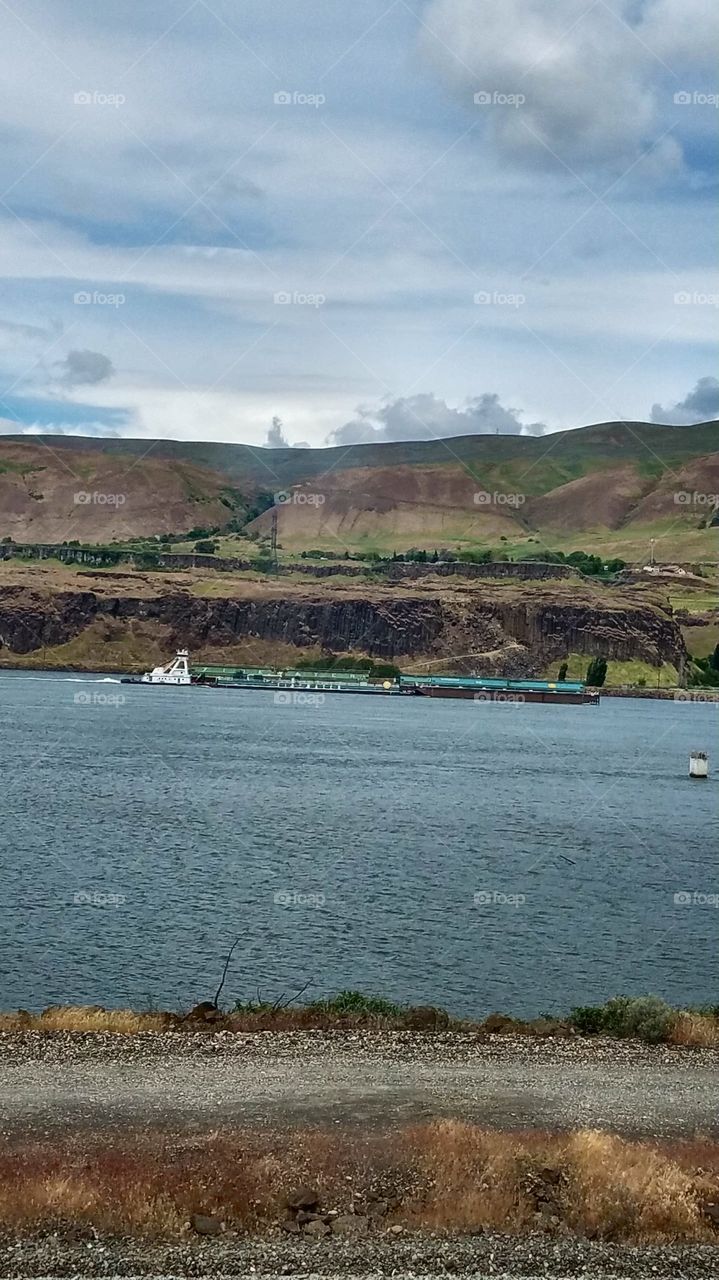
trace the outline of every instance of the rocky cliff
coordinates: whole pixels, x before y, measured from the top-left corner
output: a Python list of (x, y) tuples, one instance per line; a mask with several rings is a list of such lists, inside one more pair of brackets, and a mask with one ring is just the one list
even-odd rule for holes
[[(231, 585), (214, 578), (204, 584), (154, 576), (74, 573), (75, 589), (29, 580), (0, 584), (0, 661), (12, 666), (13, 657), (34, 655), (52, 664), (113, 664), (125, 648), (135, 664), (182, 645), (206, 660), (289, 661), (326, 651), (355, 653), (394, 660), (403, 665), (424, 659), (459, 669), (485, 669), (508, 675), (540, 673), (549, 662), (573, 653), (680, 666), (686, 656), (682, 634), (668, 606), (640, 594), (558, 581), (526, 584), (428, 583), (394, 586), (331, 581), (319, 583), (237, 581)], [(82, 638), (92, 639), (92, 650), (82, 651)]]

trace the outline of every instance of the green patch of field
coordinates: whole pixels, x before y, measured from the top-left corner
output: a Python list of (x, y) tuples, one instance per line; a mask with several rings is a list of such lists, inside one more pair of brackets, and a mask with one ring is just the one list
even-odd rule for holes
[[(658, 668), (642, 661), (619, 662), (609, 660), (605, 688), (619, 688), (626, 687), (667, 688), (676, 687), (678, 683), (678, 672), (672, 664), (664, 663)], [(585, 680), (590, 659), (587, 655), (572, 654), (565, 660), (568, 664), (567, 679)], [(545, 674), (547, 679), (556, 680), (561, 661), (556, 661), (549, 666)]]
[(678, 563), (682, 564), (716, 560), (717, 533), (715, 529), (698, 529), (695, 524), (689, 526), (670, 521), (662, 521), (644, 525), (631, 525), (615, 530), (603, 528), (573, 532), (554, 531), (545, 535), (533, 534), (526, 540), (518, 539), (511, 543), (503, 544), (514, 558), (526, 551), (528, 544), (534, 551), (543, 548), (567, 553), (574, 550), (601, 555), (607, 558), (620, 557), (632, 565), (648, 564), (651, 552), (651, 543), (654, 539), (654, 558), (659, 563)]
[(703, 658), (714, 652), (716, 646), (719, 642), (719, 623), (705, 626), (683, 627), (681, 629), (687, 649), (693, 657)]
[(34, 474), (46, 469), (46, 468), (38, 464), (34, 464), (30, 465), (25, 462), (18, 462), (6, 459), (0, 461), (0, 474), (12, 473), (20, 475), (24, 477), (28, 475)]
[(697, 588), (693, 589), (689, 588), (669, 589), (668, 598), (673, 609), (680, 609), (692, 613), (704, 613), (719, 608), (719, 593), (708, 585), (706, 591)]

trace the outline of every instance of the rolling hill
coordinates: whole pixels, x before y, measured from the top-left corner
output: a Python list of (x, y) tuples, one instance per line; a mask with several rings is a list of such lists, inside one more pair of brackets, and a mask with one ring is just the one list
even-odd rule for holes
[[(719, 486), (719, 422), (680, 427), (614, 422), (543, 437), (469, 436), (434, 441), (355, 445), (348, 448), (275, 450), (220, 443), (54, 436), (6, 436), (0, 438), (0, 536), (19, 542), (108, 541), (182, 533), (198, 528), (240, 528), (254, 506), (276, 505), (280, 544), (288, 552), (314, 547), (402, 549), (412, 546), (522, 545), (532, 540), (562, 549), (570, 546), (644, 557), (650, 537), (656, 538), (657, 557), (666, 560), (709, 558), (716, 532), (707, 528)], [(268, 532), (270, 517), (267, 511), (249, 525), (251, 534)]]

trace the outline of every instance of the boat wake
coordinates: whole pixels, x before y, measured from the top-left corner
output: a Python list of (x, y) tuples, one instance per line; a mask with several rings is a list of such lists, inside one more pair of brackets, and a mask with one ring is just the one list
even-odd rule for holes
[(83, 683), (121, 683), (120, 678), (108, 677), (100, 677), (96, 678), (86, 677), (61, 677), (62, 680), (66, 682)]

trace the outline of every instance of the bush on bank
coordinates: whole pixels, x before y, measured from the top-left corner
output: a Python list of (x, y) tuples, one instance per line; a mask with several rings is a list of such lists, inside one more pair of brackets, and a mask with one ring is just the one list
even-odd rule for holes
[(546, 1014), (527, 1021), (496, 1012), (480, 1020), (452, 1018), (445, 1010), (432, 1006), (410, 1006), (355, 990), (344, 990), (335, 995), (301, 1003), (296, 999), (236, 1001), (232, 1009), (224, 1010), (214, 1001), (205, 1001), (186, 1012), (138, 1011), (90, 1006), (52, 1006), (36, 1014), (23, 1009), (0, 1014), (0, 1034), (20, 1031), (146, 1033), (171, 1031), (224, 1030), (243, 1032), (266, 1030), (341, 1030), (352, 1029), (466, 1033), (545, 1037), (594, 1036), (637, 1039), (650, 1044), (665, 1043), (698, 1047), (719, 1047), (719, 1004), (695, 1009), (677, 1009), (654, 995), (636, 997), (616, 996), (602, 1005), (575, 1007), (566, 1018)]

